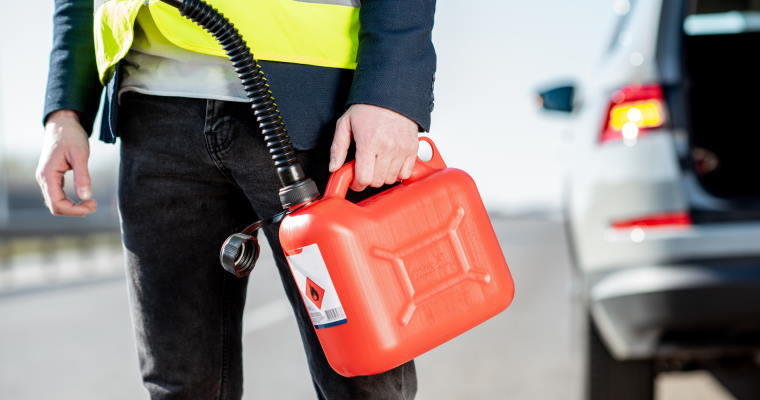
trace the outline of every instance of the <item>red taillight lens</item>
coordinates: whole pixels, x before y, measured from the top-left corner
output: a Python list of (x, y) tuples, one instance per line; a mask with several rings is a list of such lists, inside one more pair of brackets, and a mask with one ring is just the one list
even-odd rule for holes
[(602, 143), (613, 140), (622, 140), (628, 143), (634, 143), (643, 134), (652, 129), (663, 126), (666, 121), (666, 109), (661, 86), (656, 84), (644, 85), (626, 86), (616, 92), (612, 97), (607, 113), (604, 126), (598, 142)]
[(616, 229), (650, 228), (658, 227), (665, 228), (670, 228), (689, 227), (692, 223), (690, 215), (686, 212), (671, 212), (669, 213), (654, 214), (632, 219), (617, 221), (613, 222), (611, 226)]

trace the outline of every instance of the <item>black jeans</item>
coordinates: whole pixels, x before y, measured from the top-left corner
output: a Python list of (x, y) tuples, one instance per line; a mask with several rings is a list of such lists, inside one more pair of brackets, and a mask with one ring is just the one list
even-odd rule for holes
[[(123, 240), (126, 251), (130, 295), (142, 376), (151, 399), (239, 399), (242, 395), (242, 320), (247, 282), (223, 271), (218, 260), (218, 251), (223, 240), (260, 216), (269, 216), (281, 210), (277, 193), (279, 183), (262, 140), (256, 131), (248, 104), (208, 100), (150, 96), (127, 92), (122, 98), (120, 113), (121, 159), (119, 191)], [(344, 378), (333, 371), (327, 363), (279, 245), (276, 226), (264, 230), (274, 254), (284, 288), (296, 316), (318, 399), (412, 399), (416, 391), (416, 376), (413, 361), (385, 373), (369, 377)], [(323, 189), (328, 177), (328, 142), (312, 150), (298, 153), (305, 170)]]

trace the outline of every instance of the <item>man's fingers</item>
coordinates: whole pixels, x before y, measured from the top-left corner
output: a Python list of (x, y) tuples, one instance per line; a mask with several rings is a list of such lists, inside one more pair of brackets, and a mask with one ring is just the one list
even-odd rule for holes
[(43, 171), (42, 187), (47, 206), (52, 214), (58, 216), (83, 216), (96, 211), (96, 202), (93, 200), (86, 200), (79, 204), (74, 204), (71, 200), (67, 199), (63, 190), (64, 182), (64, 172), (55, 170)]
[(404, 162), (402, 166), (399, 174), (399, 178), (402, 180), (407, 179), (411, 176), (416, 160), (416, 156), (411, 156), (413, 157), (408, 157)]
[(399, 157), (397, 156), (392, 159), (389, 165), (387, 174), (384, 183), (387, 185), (393, 184), (400, 179), (400, 172), (403, 165), (404, 159), (403, 157)]
[(351, 185), (351, 189), (358, 192), (363, 190), (372, 183), (376, 159), (376, 155), (372, 153), (362, 152), (357, 151), (354, 169), (354, 178)]
[(90, 178), (86, 157), (78, 157), (73, 159), (71, 163), (73, 168), (75, 189), (76, 193), (80, 200), (84, 201), (92, 199), (91, 179)]
[(370, 185), (371, 187), (378, 188), (382, 186), (385, 182), (388, 172), (389, 167), (391, 160), (389, 154), (384, 152), (377, 155), (374, 167), (372, 181)]
[[(356, 144), (356, 159), (354, 179), (351, 188), (356, 191), (360, 191), (368, 186), (379, 187), (394, 183), (398, 180), (407, 160), (410, 155), (415, 154), (418, 146), (417, 133), (418, 124), (405, 116), (387, 108), (366, 104), (352, 104), (338, 123), (331, 153), (330, 171), (336, 170), (344, 159), (345, 152), (352, 138)], [(344, 133), (342, 129), (348, 129), (351, 133)]]
[(51, 212), (55, 215), (55, 211), (53, 205), (57, 203), (62, 199), (65, 199), (65, 195), (63, 188), (64, 183), (63, 178), (64, 173), (56, 170), (47, 170), (42, 172), (42, 179), (41, 184), (46, 203)]
[(329, 171), (333, 172), (342, 166), (345, 161), (351, 141), (351, 127), (349, 118), (340, 118), (336, 124), (336, 129), (330, 151)]
[(55, 201), (51, 205), (51, 211), (53, 215), (60, 216), (77, 216), (82, 217), (96, 211), (96, 202), (93, 200), (89, 200), (76, 204), (66, 198)]
[(44, 175), (42, 171), (38, 169), (35, 175), (36, 180), (43, 196), (45, 206), (50, 210), (50, 202), (49, 197), (47, 191), (47, 184), (45, 181)]

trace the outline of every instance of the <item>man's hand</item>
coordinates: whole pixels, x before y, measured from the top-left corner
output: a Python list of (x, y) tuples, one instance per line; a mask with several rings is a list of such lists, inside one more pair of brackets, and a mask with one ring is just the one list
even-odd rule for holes
[(385, 184), (392, 184), (399, 180), (408, 178), (411, 174), (418, 152), (418, 130), (415, 122), (399, 113), (383, 107), (365, 104), (353, 104), (337, 122), (336, 129), (331, 149), (329, 169), (332, 173), (344, 164), (352, 137), (356, 144), (356, 158), (354, 179), (350, 188), (355, 191), (362, 191), (368, 186), (379, 187)]
[[(72, 216), (84, 216), (96, 211), (96, 202), (92, 198), (91, 182), (88, 169), (89, 147), (88, 136), (80, 124), (78, 116), (75, 111), (65, 110), (59, 110), (49, 115), (46, 123), (42, 149), (36, 172), (36, 179), (42, 191), (46, 205), (53, 215)], [(64, 173), (73, 169), (74, 173), (74, 180), (76, 192), (81, 202), (76, 204), (66, 197), (63, 189), (64, 183)]]

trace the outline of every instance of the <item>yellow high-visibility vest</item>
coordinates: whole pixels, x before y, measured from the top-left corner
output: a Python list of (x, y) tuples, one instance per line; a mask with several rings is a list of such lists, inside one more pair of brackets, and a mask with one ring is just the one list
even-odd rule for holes
[[(236, 27), (248, 44), (256, 59), (304, 64), (336, 68), (355, 69), (358, 44), (359, 18), (359, 0), (206, 0), (209, 4), (225, 15)], [(94, 34), (97, 65), (101, 82), (105, 84), (111, 79), (114, 66), (125, 57), (132, 44), (136, 17), (142, 6), (148, 6), (155, 23), (162, 35), (180, 48), (215, 56), (226, 57), (221, 47), (212, 36), (193, 22), (180, 15), (176, 8), (155, 0), (95, 0)]]

